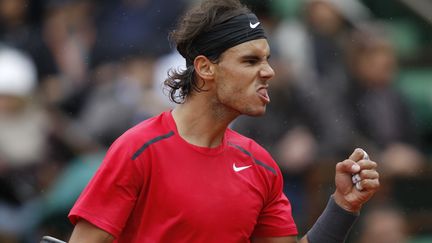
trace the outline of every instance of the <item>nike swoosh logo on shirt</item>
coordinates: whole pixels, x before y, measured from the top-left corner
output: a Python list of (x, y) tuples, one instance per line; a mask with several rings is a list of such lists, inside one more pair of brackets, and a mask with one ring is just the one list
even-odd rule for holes
[(258, 22), (254, 24), (253, 25), (250, 21), (250, 26), (253, 30), (254, 29), (261, 23), (259, 22)]
[(236, 166), (234, 162), (233, 164), (233, 170), (236, 172), (238, 172), (246, 169), (252, 166), (252, 165), (237, 167)]

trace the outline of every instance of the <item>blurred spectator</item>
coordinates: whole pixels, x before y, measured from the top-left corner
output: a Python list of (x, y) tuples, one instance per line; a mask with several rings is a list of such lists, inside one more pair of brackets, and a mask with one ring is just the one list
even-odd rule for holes
[(338, 92), (346, 87), (344, 76), (344, 71), (343, 50), (347, 36), (352, 28), (362, 19), (368, 18), (368, 11), (356, 0), (339, 1), (337, 0), (308, 0), (304, 2), (302, 17), (304, 18), (299, 21), (290, 19), (282, 22), (275, 34), (275, 40), (280, 43), (280, 50), (282, 57), (286, 59), (292, 63), (295, 74), (304, 75), (312, 75), (317, 77), (319, 81), (318, 85), (321, 87), (329, 86), (326, 91), (332, 93), (331, 91)]
[(352, 117), (359, 136), (356, 142), (359, 146), (367, 146), (371, 152), (376, 151), (380, 154), (381, 168), (385, 176), (386, 175), (413, 176), (420, 172), (424, 162), (424, 157), (416, 147), (418, 141), (412, 112), (409, 108), (403, 96), (393, 86), (397, 72), (397, 62), (394, 50), (390, 42), (379, 33), (379, 27), (364, 28), (360, 31), (353, 34), (352, 41), (349, 47), (349, 62), (351, 78), (353, 86), (347, 100), (351, 101)]
[(45, 9), (45, 15), (43, 21), (43, 38), (51, 53), (57, 70), (56, 75), (52, 75), (44, 79), (42, 85), (42, 91), (44, 102), (60, 109), (69, 116), (73, 117), (79, 113), (87, 96), (87, 92), (91, 86), (89, 79), (91, 55), (95, 40), (95, 35), (94, 20), (92, 14), (94, 10), (93, 5), (93, 1), (77, 0), (79, 1), (68, 0), (64, 1), (60, 0), (52, 0), (46, 2)]
[(166, 0), (124, 0), (114, 1), (103, 1), (103, 5), (99, 5), (99, 12), (96, 23), (98, 31), (96, 44), (93, 55), (93, 61), (94, 65), (115, 60), (120, 60), (125, 57), (136, 55), (155, 57), (171, 52), (167, 37), (169, 32), (174, 26), (175, 22), (184, 9), (186, 4), (185, 0), (174, 1)]
[(2, 42), (27, 52), (33, 60), (37, 68), (38, 77), (38, 81), (41, 81), (43, 77), (57, 73), (57, 68), (50, 51), (44, 41), (41, 32), (40, 19), (36, 18), (34, 11), (40, 9), (41, 5), (40, 1), (34, 0), (2, 0), (0, 3), (0, 42)]
[(144, 57), (135, 56), (127, 58), (122, 62), (113, 62), (100, 65), (97, 69), (93, 88), (85, 105), (77, 121), (79, 125), (91, 138), (107, 147), (120, 135), (130, 127), (135, 124), (151, 116), (159, 113), (168, 108), (167, 103), (161, 101), (160, 97), (153, 87), (153, 78), (154, 60)]
[[(34, 164), (42, 162), (46, 151), (48, 125), (47, 118), (39, 107), (33, 103), (32, 96), (37, 80), (36, 68), (30, 58), (17, 50), (4, 46), (0, 46), (0, 150), (0, 172), (2, 179), (10, 176), (12, 172), (26, 168)], [(19, 184), (10, 183), (11, 186), (18, 190)], [(27, 194), (23, 191), (21, 192), (14, 191), (14, 193), (21, 194)], [(24, 199), (17, 195), (17, 199)]]
[(346, 71), (345, 58), (345, 48), (350, 33), (358, 21), (369, 17), (368, 11), (356, 0), (343, 1), (331, 0), (309, 0), (304, 2), (303, 13), (303, 21), (289, 20), (283, 21), (275, 32), (274, 38), (279, 48), (282, 58), (290, 63), (293, 74), (304, 91), (317, 97), (319, 101), (319, 112), (324, 114), (315, 114), (322, 118), (324, 126), (322, 130), (320, 154), (331, 159), (345, 156), (352, 147), (351, 138), (351, 132), (352, 122), (347, 115), (350, 111), (345, 99), (349, 86), (349, 82)]
[(362, 228), (358, 242), (359, 243), (405, 243), (409, 242), (409, 236), (407, 228), (407, 222), (404, 215), (402, 211), (397, 208), (390, 206), (378, 206), (374, 208), (369, 210), (364, 216), (361, 223)]
[[(49, 145), (49, 121), (47, 115), (34, 99), (34, 91), (37, 84), (37, 75), (35, 66), (30, 58), (23, 53), (15, 49), (2, 45), (0, 47), (0, 212), (3, 214), (14, 210), (19, 207), (28, 200), (36, 196), (42, 188), (43, 183), (39, 175), (40, 169), (48, 163), (47, 158)], [(14, 232), (20, 226), (15, 224), (8, 218), (4, 217), (0, 217), (0, 239), (4, 232)]]
[(38, 85), (36, 68), (30, 56), (19, 50), (5, 45), (0, 45), (0, 243), (5, 237), (13, 242), (23, 236), (23, 232), (37, 220), (43, 207), (38, 203), (44, 191), (48, 190), (69, 160), (78, 153), (82, 153), (96, 147), (83, 135), (83, 131), (75, 130), (68, 119), (57, 119), (63, 116), (54, 110), (46, 108), (37, 92)]
[[(161, 87), (156, 85), (161, 83), (165, 78), (155, 81), (153, 77), (155, 70), (155, 62), (163, 55), (171, 52), (167, 36), (170, 29), (185, 7), (186, 1), (177, 1), (175, 5), (171, 1), (140, 0), (136, 1), (122, 0), (120, 1), (106, 1), (98, 6), (95, 18), (95, 25), (97, 30), (95, 42), (91, 54), (92, 79), (91, 86), (85, 90), (85, 99), (81, 99), (82, 108), (77, 115), (76, 124), (98, 143), (109, 146), (111, 142), (128, 128), (137, 123), (170, 107), (170, 103), (160, 96)], [(161, 60), (156, 66), (165, 66)], [(165, 76), (168, 69), (166, 66), (164, 72)]]

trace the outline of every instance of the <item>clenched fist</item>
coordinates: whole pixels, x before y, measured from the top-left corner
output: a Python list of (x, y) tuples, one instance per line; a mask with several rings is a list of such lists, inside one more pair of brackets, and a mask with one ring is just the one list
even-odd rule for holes
[[(356, 148), (349, 158), (337, 164), (335, 178), (336, 190), (334, 194), (334, 200), (339, 206), (350, 212), (357, 212), (361, 209), (362, 205), (368, 201), (373, 196), (380, 186), (379, 178), (379, 174), (376, 169), (377, 167), (377, 163), (365, 157), (365, 153), (362, 149)], [(352, 180), (353, 174), (359, 174), (359, 185), (356, 187)], [(357, 189), (361, 187), (361, 190)]]

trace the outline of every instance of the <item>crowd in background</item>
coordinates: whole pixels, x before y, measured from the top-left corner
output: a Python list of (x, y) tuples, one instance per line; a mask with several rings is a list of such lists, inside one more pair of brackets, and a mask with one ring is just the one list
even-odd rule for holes
[[(36, 242), (43, 235), (50, 235), (67, 240), (72, 229), (66, 215), (83, 188), (96, 170), (110, 144), (128, 128), (173, 106), (163, 91), (163, 82), (170, 68), (181, 68), (186, 65), (167, 38), (178, 18), (194, 0), (0, 0), (0, 242)], [(367, 1), (345, 0), (273, 0), (259, 1), (244, 1), (256, 12), (265, 28), (272, 51), (271, 63), (277, 75), (270, 83), (271, 104), (267, 108), (267, 115), (257, 118), (241, 117), (232, 124), (233, 129), (253, 138), (271, 152), (281, 168), (285, 181), (284, 190), (293, 205), (293, 214), (301, 233), (305, 233), (320, 213), (333, 189), (334, 165), (349, 155), (355, 147), (364, 148), (379, 165), (382, 188), (362, 212), (361, 219), (348, 240), (355, 243), (418, 242), (432, 235), (432, 202), (427, 189), (432, 184), (430, 135), (432, 120), (419, 120), (419, 114), (398, 84), (400, 71), (407, 65), (432, 66), (425, 53), (432, 54), (432, 43), (418, 46), (416, 58), (399, 51), (388, 27), (368, 8)]]

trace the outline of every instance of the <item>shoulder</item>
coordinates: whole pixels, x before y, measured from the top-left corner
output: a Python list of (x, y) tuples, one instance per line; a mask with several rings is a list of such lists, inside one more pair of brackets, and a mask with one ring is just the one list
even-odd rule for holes
[(145, 146), (147, 146), (160, 140), (171, 136), (174, 134), (170, 127), (166, 125), (164, 120), (167, 113), (162, 113), (162, 114), (152, 117), (140, 123), (129, 129), (114, 141), (110, 148), (112, 150), (117, 148), (121, 148), (127, 150), (131, 156), (139, 150)]
[(228, 128), (227, 135), (228, 145), (253, 158), (255, 162), (263, 167), (268, 171), (275, 175), (279, 173), (279, 167), (273, 159), (269, 152), (254, 140), (236, 132)]
[(227, 132), (228, 143), (238, 145), (246, 149), (259, 153), (263, 153), (269, 155), (267, 151), (259, 144), (254, 140), (251, 138), (245, 136), (231, 129), (228, 129)]

